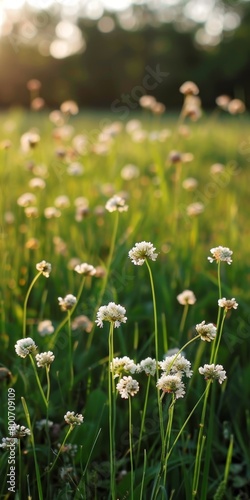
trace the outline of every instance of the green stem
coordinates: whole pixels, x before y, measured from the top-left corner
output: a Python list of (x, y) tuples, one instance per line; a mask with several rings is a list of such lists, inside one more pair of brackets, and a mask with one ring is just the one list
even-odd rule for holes
[(39, 377), (37, 371), (35, 362), (31, 354), (29, 354), (29, 357), (30, 359), (34, 370), (35, 376), (39, 390), (43, 400), (47, 410), (48, 407), (48, 401), (45, 396), (44, 392), (41, 385)]
[(70, 319), (71, 317), (70, 310), (67, 311), (68, 321), (68, 335), (69, 353), (69, 368), (70, 372), (69, 379), (69, 392), (71, 393), (73, 387), (74, 379), (73, 365), (72, 352), (72, 348), (71, 329), (71, 323)]
[(109, 338), (109, 356), (108, 379), (108, 385), (109, 407), (109, 432), (110, 454), (110, 488), (111, 496), (112, 500), (115, 500), (115, 439), (115, 384), (114, 379), (110, 370), (111, 363), (113, 359), (114, 348), (113, 347), (113, 331), (114, 327), (113, 323), (110, 323)]
[(132, 424), (132, 420), (131, 401), (131, 396), (129, 396), (129, 438), (130, 454), (130, 458), (131, 478), (131, 490), (130, 499), (133, 500), (134, 498), (134, 493), (133, 495), (134, 487), (134, 478), (133, 459), (133, 453), (132, 434), (132, 428), (133, 430)]
[[(217, 276), (218, 281), (218, 285), (219, 299), (223, 298), (222, 297), (221, 284), (220, 268), (221, 269), (220, 265), (220, 261), (218, 261)], [(210, 364), (212, 361), (215, 357), (215, 353), (216, 347), (218, 343), (215, 338), (215, 340), (213, 343), (210, 359)], [(222, 308), (218, 306), (217, 323), (216, 322), (217, 330), (218, 331), (220, 327), (220, 325), (221, 309)]]
[(147, 458), (146, 449), (144, 449), (144, 455), (143, 472), (141, 484), (140, 497), (140, 499), (138, 500), (143, 500), (143, 492), (145, 479), (146, 473)]
[(38, 496), (39, 500), (43, 500), (43, 497), (41, 480), (39, 468), (37, 460), (35, 445), (34, 437), (31, 424), (30, 417), (27, 405), (25, 400), (22, 396), (21, 399), (24, 410), (25, 416), (27, 421), (28, 427), (29, 428), (31, 433), (30, 436), (31, 443), (33, 451), (34, 460), (35, 464), (36, 477), (36, 481), (38, 489)]
[(165, 440), (165, 447), (164, 445), (165, 451), (164, 449), (165, 460), (163, 468), (164, 475), (163, 478), (163, 484), (165, 487), (166, 482), (167, 466), (168, 462), (168, 458), (167, 458), (170, 445), (170, 440), (172, 428), (174, 411), (174, 407), (176, 400), (173, 393), (172, 397), (172, 401), (169, 407), (168, 412), (169, 417), (168, 419), (166, 431)]
[(186, 303), (184, 307), (182, 316), (180, 326), (179, 332), (180, 334), (180, 336), (183, 332), (186, 320), (189, 307), (189, 304)]
[(213, 355), (213, 358), (211, 355), (211, 363), (216, 363), (217, 358), (218, 354), (218, 352), (221, 340), (223, 329), (224, 324), (227, 312), (225, 308), (224, 313), (220, 326), (220, 328), (218, 336), (218, 341), (216, 338), (215, 341), (215, 347)]
[(35, 283), (38, 279), (39, 277), (42, 273), (42, 271), (40, 271), (34, 278), (31, 283), (28, 289), (25, 299), (24, 303), (23, 316), (23, 338), (27, 337), (26, 336), (26, 325), (27, 309), (27, 305), (30, 294), (33, 287)]
[(144, 430), (144, 426), (145, 422), (146, 412), (148, 401), (149, 390), (150, 384), (150, 375), (148, 375), (148, 379), (147, 383), (146, 392), (144, 403), (142, 418), (141, 423), (140, 432), (139, 436), (137, 453), (136, 460), (136, 465), (138, 466), (140, 451), (142, 436)]
[(63, 449), (65, 445), (66, 441), (68, 438), (74, 427), (75, 426), (71, 425), (70, 426), (66, 434), (62, 444), (61, 445), (54, 461), (48, 471), (49, 475), (53, 469), (54, 468)]

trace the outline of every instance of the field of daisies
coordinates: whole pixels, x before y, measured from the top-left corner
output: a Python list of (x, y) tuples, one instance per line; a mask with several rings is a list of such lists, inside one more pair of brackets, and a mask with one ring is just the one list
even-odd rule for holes
[(201, 104), (195, 84), (187, 82), (180, 88), (184, 106), (173, 116), (151, 96), (143, 96), (136, 114), (128, 110), (126, 120), (113, 113), (79, 112), (76, 102), (66, 100), (58, 110), (47, 110), (36, 95), (31, 111), (13, 110), (2, 112), (0, 121), (1, 233), (0, 439), (1, 498), (121, 500), (206, 499), (250, 499), (249, 337), (250, 333), (249, 250), (249, 217), (250, 149), (249, 118), (241, 100), (219, 96), (213, 113), (201, 113)]

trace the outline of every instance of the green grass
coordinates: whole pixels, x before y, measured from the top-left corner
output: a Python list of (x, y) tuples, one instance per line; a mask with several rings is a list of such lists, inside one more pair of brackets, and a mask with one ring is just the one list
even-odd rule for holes
[[(195, 325), (203, 321), (216, 323), (218, 294), (217, 265), (208, 263), (211, 248), (221, 245), (233, 249), (233, 264), (221, 264), (222, 297), (235, 297), (240, 306), (226, 316), (217, 362), (227, 371), (227, 380), (223, 385), (214, 384), (208, 398), (204, 433), (207, 438), (202, 459), (197, 499), (214, 498), (250, 498), (249, 344), (250, 319), (249, 262), (250, 244), (249, 225), (250, 139), (248, 117), (222, 117), (212, 114), (195, 123), (188, 123), (189, 134), (186, 138), (178, 133), (177, 116), (153, 119), (142, 113), (130, 117), (142, 120), (142, 128), (149, 133), (167, 128), (172, 133), (162, 142), (146, 138), (141, 142), (134, 142), (123, 126), (122, 130), (109, 140), (106, 154), (96, 153), (96, 143), (105, 121), (111, 124), (115, 116), (86, 112), (68, 120), (73, 135), (67, 140), (56, 139), (47, 113), (35, 114), (14, 110), (1, 115), (0, 131), (1, 211), (1, 275), (1, 326), (0, 349), (1, 356), (0, 431), (2, 437), (8, 436), (7, 387), (15, 388), (15, 422), (27, 426), (27, 407), (34, 438), (23, 437), (16, 458), (16, 498), (72, 499), (108, 499), (110, 490), (109, 420), (108, 399), (108, 324), (101, 329), (94, 325), (90, 333), (80, 329), (72, 331), (72, 367), (69, 366), (69, 322), (60, 330), (53, 351), (56, 357), (50, 368), (51, 385), (48, 418), (53, 424), (49, 431), (36, 429), (36, 422), (46, 418), (46, 409), (29, 359), (16, 356), (14, 345), (22, 336), (25, 296), (36, 273), (36, 264), (44, 259), (52, 264), (50, 278), (39, 277), (31, 291), (27, 307), (26, 335), (34, 340), (40, 352), (48, 351), (53, 336), (40, 336), (36, 328), (41, 320), (50, 319), (56, 329), (67, 314), (58, 307), (58, 298), (70, 293), (77, 296), (82, 279), (72, 268), (72, 259), (106, 268), (112, 256), (105, 289), (105, 278), (86, 277), (80, 299), (70, 319), (84, 314), (94, 323), (98, 307), (112, 301), (126, 308), (127, 323), (114, 330), (114, 356), (128, 356), (136, 362), (155, 355), (155, 320), (151, 286), (146, 266), (134, 266), (128, 257), (129, 250), (139, 241), (152, 242), (159, 254), (156, 262), (150, 262), (156, 296), (159, 360), (163, 359), (167, 349), (180, 348), (195, 335)], [(202, 406), (202, 401), (191, 415), (169, 459), (165, 484), (156, 498), (192, 498), (192, 482)], [(150, 499), (161, 460), (161, 439), (155, 378), (151, 377), (145, 423), (138, 462), (134, 466), (134, 498)], [(194, 376), (186, 381), (186, 397), (176, 400), (169, 440), (171, 444), (206, 387), (197, 367), (209, 362), (212, 344), (198, 340), (185, 348), (185, 356), (191, 361)], [(129, 404), (118, 395), (115, 399), (116, 498), (131, 498), (131, 449), (128, 432)], [(138, 373), (140, 392), (131, 399), (133, 452), (136, 457), (148, 378)], [(54, 460), (68, 430), (63, 417), (68, 410), (84, 414), (84, 424), (73, 429), (67, 441), (78, 446), (74, 455), (67, 449), (61, 451), (49, 475), (46, 469)], [(107, 200), (115, 193), (124, 193), (129, 211), (119, 213), (114, 252), (109, 254), (117, 211), (111, 214), (104, 208)], [(179, 334), (183, 308), (175, 297), (185, 289), (192, 289), (198, 301), (189, 308), (183, 332)], [(16, 201), (25, 192), (33, 192), (37, 198), (38, 218), (28, 218)], [(20, 137), (31, 128), (38, 129), (41, 139), (37, 146), (24, 154), (20, 148)], [(61, 209), (61, 217), (46, 220), (44, 209), (53, 205), (59, 195), (67, 195), (71, 206)], [(8, 453), (0, 448), (1, 499), (7, 496)], [(29, 187), (30, 179), (39, 176), (39, 165), (47, 166), (46, 189), (39, 191)], [(89, 213), (80, 221), (76, 221), (74, 200), (82, 196), (89, 200)], [(85, 154), (76, 154), (71, 140), (78, 134), (86, 134), (88, 140)], [(119, 173), (126, 164), (135, 164), (139, 170), (139, 177), (125, 181)], [(173, 150), (194, 155), (190, 162), (170, 163), (169, 154)], [(195, 202), (203, 203), (204, 212), (195, 216), (187, 216), (186, 207)], [(71, 162), (80, 162), (84, 170), (81, 176), (70, 176), (66, 169)], [(172, 395), (166, 394), (163, 399), (162, 411), (165, 430)], [(181, 183), (188, 177), (196, 177), (199, 186), (193, 191), (184, 190)], [(209, 167), (217, 162), (224, 165), (224, 173), (212, 175)], [(47, 382), (45, 369), (37, 368), (39, 378), (46, 394)], [(74, 389), (69, 390), (69, 375), (73, 365)], [(41, 478), (41, 487), (37, 482), (37, 464)], [(11, 140), (10, 149), (5, 149), (5, 139)], [(58, 149), (65, 151), (65, 158), (58, 157)], [(30, 248), (31, 238), (38, 244)], [(6, 380), (4, 367), (10, 372)], [(12, 221), (5, 220), (11, 212)], [(26, 413), (21, 398), (26, 401)]]

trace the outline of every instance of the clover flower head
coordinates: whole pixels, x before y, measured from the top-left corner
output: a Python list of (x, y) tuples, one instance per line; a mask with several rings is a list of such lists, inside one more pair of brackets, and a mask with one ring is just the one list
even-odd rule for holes
[(166, 356), (164, 360), (159, 362), (159, 366), (161, 370), (165, 372), (165, 375), (171, 374), (175, 375), (178, 374), (181, 378), (184, 373), (189, 379), (192, 376), (193, 372), (191, 369), (191, 364), (183, 355), (179, 354), (174, 354), (170, 356)]
[(48, 367), (54, 361), (55, 357), (52, 351), (48, 351), (48, 352), (41, 353), (36, 355), (35, 357), (37, 364), (38, 367)]
[(51, 271), (51, 264), (44, 260), (36, 264), (36, 269), (40, 272), (46, 277), (48, 278)]
[(167, 375), (164, 373), (158, 380), (156, 384), (156, 388), (157, 387), (165, 393), (173, 393), (175, 397), (175, 399), (182, 398), (184, 397), (185, 393), (184, 383), (182, 381), (180, 375)]
[(194, 294), (191, 290), (184, 290), (183, 292), (177, 295), (177, 299), (180, 304), (183, 305), (192, 305), (196, 302), (196, 298)]
[(156, 371), (156, 360), (151, 358), (152, 357), (147, 357), (147, 358), (141, 361), (140, 363), (141, 371), (143, 371), (148, 375), (154, 376)]
[(54, 331), (54, 327), (52, 324), (51, 320), (42, 320), (38, 325), (38, 333), (42, 336), (49, 335), (53, 333)]
[(28, 355), (33, 353), (36, 351), (37, 347), (34, 341), (30, 337), (26, 337), (28, 338), (21, 339), (16, 342), (15, 346), (15, 350), (18, 356), (24, 358)]
[(81, 316), (78, 316), (73, 319), (71, 327), (72, 327), (72, 330), (76, 330), (79, 329), (88, 333), (90, 333), (93, 327), (93, 323), (88, 317), (84, 315), (79, 315)]
[(219, 299), (218, 302), (219, 307), (225, 308), (226, 312), (227, 311), (231, 309), (237, 309), (238, 305), (238, 304), (235, 299), (235, 298), (230, 299), (222, 298), (223, 299)]
[(119, 211), (119, 212), (123, 212), (128, 210), (128, 205), (126, 205), (125, 200), (125, 199), (120, 196), (116, 195), (115, 195), (107, 201), (105, 205), (106, 210), (110, 212)]
[(216, 261), (217, 263), (221, 261), (222, 262), (227, 262), (229, 265), (233, 262), (232, 261), (231, 257), (233, 253), (228, 247), (218, 246), (219, 247), (212, 248), (210, 251), (212, 255), (212, 257), (208, 257), (209, 262), (211, 262)]
[(98, 311), (97, 314), (97, 320), (95, 321), (99, 327), (103, 328), (103, 321), (108, 321), (111, 323), (113, 323), (115, 328), (119, 327), (121, 323), (126, 323), (127, 319), (128, 318), (124, 315), (126, 314), (126, 309), (122, 306), (119, 303), (118, 305), (113, 302), (111, 302), (107, 305), (101, 306)]
[(205, 321), (200, 322), (202, 323), (196, 325), (196, 327), (195, 327), (198, 334), (200, 335), (201, 339), (201, 340), (209, 342), (215, 339), (217, 331), (217, 330), (216, 326), (211, 323), (206, 324)]
[(90, 276), (94, 276), (96, 273), (96, 269), (91, 265), (86, 263), (82, 263), (77, 265), (76, 265), (74, 269), (78, 274), (88, 275)]
[(133, 396), (138, 393), (139, 389), (139, 383), (134, 379), (130, 376), (123, 376), (123, 378), (117, 383), (116, 388), (120, 394), (122, 399), (128, 399), (129, 396)]
[(59, 305), (60, 306), (62, 311), (71, 310), (74, 306), (75, 305), (77, 300), (76, 297), (71, 294), (67, 294), (64, 298), (60, 297), (58, 297)]
[(135, 364), (134, 361), (127, 356), (123, 356), (125, 357), (119, 358), (117, 357), (112, 360), (110, 364), (110, 370), (113, 374), (114, 379), (121, 376), (124, 372), (133, 374), (137, 372), (138, 372), (138, 365)]
[(128, 255), (132, 262), (136, 265), (143, 265), (146, 259), (151, 259), (149, 260), (155, 261), (158, 255), (159, 254), (155, 253), (154, 254), (155, 248), (152, 243), (144, 241), (141, 242), (137, 243), (136, 243), (134, 247), (129, 251)]
[(213, 364), (209, 365), (210, 364), (205, 364), (204, 367), (200, 367), (199, 369), (199, 373), (204, 376), (205, 380), (212, 380), (210, 381), (218, 380), (218, 381), (221, 385), (223, 381), (227, 378), (226, 375), (226, 371), (224, 370), (222, 365), (218, 365)]
[(64, 418), (65, 422), (71, 426), (81, 425), (83, 422), (84, 418), (82, 414), (80, 414), (73, 412), (67, 411), (67, 412), (64, 416)]
[(18, 443), (18, 439), (14, 437), (5, 437), (7, 438), (2, 438), (2, 443), (0, 444), (0, 448), (7, 449), (13, 446), (14, 445), (16, 446)]
[(27, 428), (24, 426), (14, 423), (14, 424), (10, 426), (10, 433), (12, 437), (19, 439), (22, 437), (28, 436), (31, 435), (31, 432), (29, 428)]

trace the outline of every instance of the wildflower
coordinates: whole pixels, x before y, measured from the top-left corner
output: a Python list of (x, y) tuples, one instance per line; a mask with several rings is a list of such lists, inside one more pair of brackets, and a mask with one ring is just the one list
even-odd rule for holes
[(23, 193), (17, 200), (17, 204), (22, 207), (26, 207), (34, 205), (35, 202), (36, 204), (36, 196), (32, 193)]
[(196, 302), (196, 298), (194, 294), (191, 290), (184, 290), (183, 292), (177, 295), (177, 299), (180, 304), (183, 305), (192, 305)]
[(228, 112), (233, 115), (237, 114), (244, 113), (246, 109), (245, 105), (243, 101), (239, 99), (232, 99), (228, 104)]
[(58, 297), (59, 305), (60, 306), (62, 311), (71, 310), (76, 303), (77, 300), (76, 297), (71, 294), (67, 294), (64, 298), (60, 297)]
[(54, 361), (55, 357), (52, 351), (50, 351), (39, 354), (38, 353), (35, 357), (37, 364), (38, 367), (49, 367), (52, 362)]
[(31, 91), (36, 91), (40, 90), (41, 86), (41, 82), (37, 79), (32, 79), (28, 80), (28, 81), (26, 85), (28, 90)]
[(10, 426), (10, 433), (12, 437), (19, 439), (22, 437), (25, 437), (26, 435), (30, 435), (31, 433), (30, 429), (29, 429), (24, 426), (18, 425), (19, 424), (14, 424)]
[(228, 109), (228, 105), (231, 100), (231, 98), (227, 95), (221, 95), (217, 97), (215, 101), (218, 107), (219, 107), (224, 110), (226, 110)]
[(183, 398), (185, 394), (184, 384), (181, 379), (182, 378), (178, 375), (169, 375), (163, 374), (158, 380), (156, 384), (156, 388), (157, 387), (165, 393), (174, 393), (176, 399), (181, 398)]
[(35, 352), (37, 348), (34, 341), (31, 338), (27, 337), (28, 338), (21, 339), (16, 342), (15, 346), (15, 350), (18, 356), (24, 358), (28, 355)]
[(182, 184), (183, 188), (187, 190), (188, 191), (192, 191), (197, 188), (198, 184), (198, 180), (192, 177), (189, 177), (185, 179)]
[(40, 273), (41, 271), (43, 275), (48, 278), (51, 271), (51, 264), (44, 260), (39, 263), (36, 264), (36, 268)]
[(213, 263), (212, 262), (215, 260), (218, 264), (219, 261), (223, 262), (222, 261), (226, 262), (230, 265), (232, 262), (231, 256), (233, 253), (233, 251), (232, 251), (227, 247), (218, 246), (218, 247), (213, 248), (209, 251), (211, 252), (213, 257), (208, 257), (209, 262)]
[(116, 387), (122, 398), (126, 399), (130, 396), (134, 397), (133, 396), (138, 393), (139, 389), (139, 383), (134, 379), (130, 376), (124, 376), (118, 383)]
[(86, 263), (81, 263), (83, 264), (76, 265), (74, 269), (77, 273), (85, 275), (93, 276), (96, 274), (96, 270), (93, 266)]
[(69, 196), (63, 195), (59, 196), (54, 200), (54, 206), (60, 209), (67, 208), (70, 206), (70, 201), (68, 197)]
[(140, 364), (141, 370), (143, 371), (148, 375), (154, 376), (156, 371), (156, 360), (151, 358), (152, 357), (147, 357), (147, 358), (141, 361)]
[(36, 111), (38, 111), (44, 108), (45, 104), (45, 100), (44, 99), (40, 97), (38, 97), (34, 98), (31, 102), (31, 108)]
[(133, 374), (138, 371), (138, 367), (134, 362), (133, 360), (126, 356), (120, 358), (117, 357), (112, 360), (110, 364), (110, 370), (113, 374), (113, 378), (115, 378), (120, 377), (123, 373), (124, 372), (131, 373)]
[(114, 302), (110, 302), (108, 305), (102, 306), (99, 309), (97, 313), (97, 320), (95, 321), (99, 327), (103, 327), (103, 321), (108, 321), (112, 323), (113, 323), (115, 328), (119, 327), (121, 323), (126, 323), (127, 317), (125, 316), (126, 312), (126, 309), (122, 306), (118, 304), (117, 306)]
[(140, 106), (145, 109), (150, 109), (150, 111), (156, 102), (156, 100), (153, 96), (149, 95), (142, 95), (144, 96), (140, 97), (139, 102)]
[(46, 187), (46, 183), (45, 183), (44, 179), (37, 177), (33, 177), (29, 182), (29, 187), (32, 188), (44, 189)]
[(83, 171), (84, 170), (82, 165), (78, 162), (72, 162), (67, 168), (67, 173), (72, 176), (78, 176), (82, 175)]
[(54, 331), (54, 326), (53, 326), (51, 321), (49, 320), (42, 320), (38, 325), (38, 331), (41, 336), (49, 335), (53, 333)]
[(200, 215), (204, 210), (204, 204), (200, 202), (196, 202), (189, 204), (186, 209), (187, 215), (191, 217), (193, 216)]
[(210, 381), (217, 380), (221, 384), (227, 378), (226, 375), (226, 371), (224, 370), (222, 365), (218, 365), (212, 364), (211, 365), (205, 364), (204, 367), (200, 367), (199, 369), (199, 373), (205, 376), (205, 380), (212, 380)]
[(29, 206), (30, 207), (25, 207), (24, 212), (25, 210), (25, 214), (27, 218), (37, 218), (39, 215), (37, 207)]
[(120, 196), (116, 195), (115, 195), (107, 201), (105, 205), (106, 211), (107, 209), (110, 213), (111, 212), (118, 210), (120, 212), (127, 211), (128, 209), (128, 205), (125, 204), (125, 199)]
[(198, 334), (200, 335), (201, 339), (201, 340), (210, 342), (210, 341), (214, 340), (217, 332), (217, 328), (211, 323), (206, 324), (205, 321), (202, 321), (202, 323), (196, 325), (196, 327), (195, 327)]
[(17, 445), (18, 443), (18, 439), (13, 437), (5, 437), (7, 438), (2, 438), (2, 443), (0, 444), (0, 448), (6, 449)]
[(65, 422), (71, 426), (81, 425), (83, 422), (84, 417), (82, 416), (84, 415), (73, 412), (67, 411), (67, 412), (64, 416), (64, 418)]
[(25, 153), (29, 151), (34, 148), (39, 143), (40, 139), (40, 137), (38, 133), (34, 131), (31, 131), (27, 132), (22, 135), (20, 140), (21, 146), (22, 151)]
[(143, 265), (146, 259), (151, 259), (149, 260), (155, 261), (158, 255), (158, 254), (154, 253), (155, 249), (155, 248), (152, 243), (144, 241), (143, 241), (139, 243), (136, 243), (134, 247), (129, 251), (128, 255), (132, 262), (136, 265)]
[(183, 355), (179, 354), (178, 355), (174, 354), (170, 356), (166, 356), (166, 357), (163, 361), (159, 362), (159, 365), (161, 370), (167, 372), (164, 374), (179, 374), (181, 377), (183, 373), (184, 374), (189, 378), (192, 376), (193, 372), (190, 368), (191, 368), (191, 364)]
[(213, 164), (210, 168), (210, 171), (212, 175), (220, 174), (221, 173), (225, 170), (225, 166), (223, 164), (219, 163), (217, 163)]
[(198, 95), (199, 93), (199, 89), (197, 85), (193, 82), (191, 81), (187, 81), (183, 83), (179, 89), (180, 93), (184, 94), (185, 95), (191, 94), (192, 95)]
[(136, 166), (132, 164), (128, 164), (123, 167), (121, 171), (121, 177), (125, 180), (129, 181), (134, 179), (138, 177), (139, 175), (139, 168)]
[(67, 115), (74, 115), (78, 114), (79, 110), (79, 108), (76, 102), (72, 100), (68, 100), (63, 102), (60, 107), (61, 112)]
[(231, 309), (237, 309), (238, 305), (238, 304), (235, 299), (235, 298), (230, 299), (222, 298), (223, 299), (219, 299), (218, 302), (219, 307), (225, 308), (226, 312), (227, 311)]
[(46, 207), (44, 210), (44, 215), (46, 219), (57, 218), (59, 218), (61, 215), (61, 211), (58, 209), (54, 207)]
[(39, 432), (40, 431), (46, 429), (46, 427), (51, 428), (53, 426), (53, 422), (49, 420), (45, 419), (41, 419), (40, 421), (37, 421), (35, 425)]
[(91, 332), (91, 331), (93, 327), (93, 323), (88, 317), (84, 315), (80, 315), (80, 316), (75, 317), (73, 321), (71, 326), (73, 331), (74, 330), (80, 329), (87, 332), (87, 333)]

